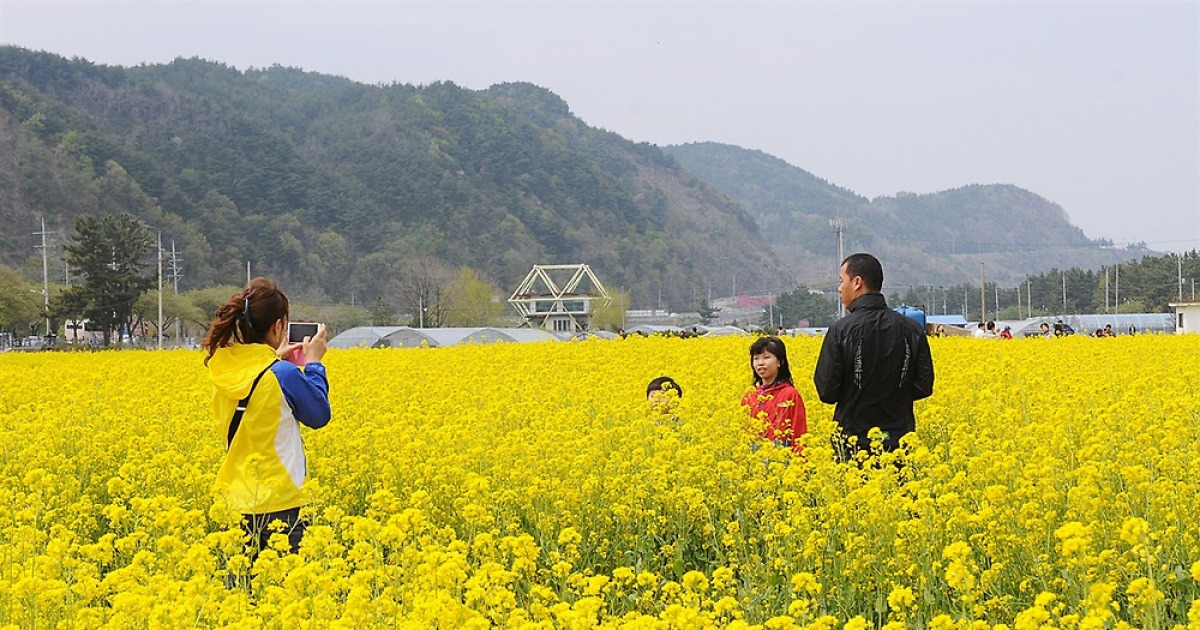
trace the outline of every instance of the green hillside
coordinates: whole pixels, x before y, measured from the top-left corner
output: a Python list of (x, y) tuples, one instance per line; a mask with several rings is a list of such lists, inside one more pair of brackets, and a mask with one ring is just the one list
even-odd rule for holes
[(0, 239), (0, 262), (28, 267), (41, 214), (61, 245), (76, 215), (130, 211), (181, 249), (185, 274), (181, 289), (241, 282), (248, 261), (254, 273), (274, 276), (292, 291), (310, 300), (365, 301), (388, 294), (406, 261), (433, 258), (449, 266), (470, 265), (510, 290), (535, 263), (588, 262), (608, 286), (628, 288), (636, 304), (687, 306), (706, 285), (727, 286), (732, 276), (787, 277), (783, 265), (764, 247), (755, 221), (733, 200), (692, 176), (658, 148), (584, 126), (558, 96), (530, 84), (506, 84), (475, 92), (450, 83), (373, 85), (282, 67), (244, 71), (195, 59), (132, 68), (108, 67), (12, 47), (0, 47), (0, 219), (7, 227)]
[(1118, 250), (1086, 237), (1061, 207), (1025, 189), (1009, 185), (974, 185), (928, 194), (902, 193), (870, 200), (762, 152), (718, 143), (694, 143), (663, 148), (686, 168), (736, 199), (758, 221), (768, 241), (800, 281), (821, 286), (835, 281), (838, 243), (834, 220), (843, 224), (845, 252), (872, 251), (884, 258), (889, 286), (949, 285), (978, 280), (980, 262), (984, 263), (988, 281), (1015, 284), (1031, 274), (1054, 268), (1091, 268), (1144, 255), (1144, 251)]

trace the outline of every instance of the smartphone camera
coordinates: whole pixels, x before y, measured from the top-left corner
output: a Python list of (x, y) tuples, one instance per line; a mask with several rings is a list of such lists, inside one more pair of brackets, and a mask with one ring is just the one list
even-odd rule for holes
[(290, 322), (288, 329), (288, 339), (289, 343), (302, 343), (305, 337), (316, 337), (318, 330), (318, 323), (304, 323)]

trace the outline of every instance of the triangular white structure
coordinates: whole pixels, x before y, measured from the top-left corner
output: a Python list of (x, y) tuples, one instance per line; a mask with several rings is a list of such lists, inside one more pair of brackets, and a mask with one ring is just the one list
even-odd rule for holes
[[(607, 306), (611, 301), (611, 296), (586, 264), (560, 264), (556, 265), (535, 265), (508, 300), (525, 319), (529, 326), (556, 332), (575, 332), (588, 330), (595, 301)], [(591, 287), (590, 291), (584, 290), (587, 285)]]

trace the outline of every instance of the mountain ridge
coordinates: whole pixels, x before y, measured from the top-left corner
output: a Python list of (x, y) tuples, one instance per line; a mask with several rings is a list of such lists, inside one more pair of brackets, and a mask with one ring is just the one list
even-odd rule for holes
[[(14, 159), (0, 162), (0, 213), (22, 233), (30, 232), (40, 214), (60, 236), (69, 234), (72, 216), (128, 211), (180, 243), (191, 287), (225, 283), (243, 276), (245, 264), (320, 298), (343, 300), (387, 294), (404, 261), (432, 257), (448, 266), (471, 265), (496, 281), (501, 292), (515, 285), (534, 263), (588, 262), (609, 287), (629, 289), (636, 303), (686, 308), (707, 284), (724, 284), (733, 272), (779, 278), (785, 270), (770, 251), (755, 245), (763, 239), (755, 222), (732, 199), (689, 174), (658, 148), (585, 125), (553, 92), (525, 83), (500, 84), (477, 92), (448, 83), (373, 86), (283, 66), (242, 72), (220, 63), (191, 59), (127, 68), (104, 66), (11, 47), (0, 47), (0, 133)], [(0, 258), (16, 265), (28, 260), (29, 244), (15, 237), (0, 242)]]
[(1030, 274), (1074, 266), (1093, 268), (1144, 255), (1145, 249), (1116, 250), (1107, 241), (1090, 239), (1072, 223), (1064, 209), (1036, 193), (1011, 184), (969, 184), (952, 189), (923, 194), (901, 193), (869, 199), (764, 152), (716, 142), (700, 142), (662, 147), (682, 165), (741, 203), (759, 224), (778, 255), (800, 281), (823, 287), (831, 282), (829, 267), (837, 268), (838, 244), (836, 221), (841, 221), (844, 252), (872, 251), (885, 260), (891, 287), (933, 284), (954, 285), (979, 276), (979, 264), (984, 263), (990, 281), (1014, 285)]

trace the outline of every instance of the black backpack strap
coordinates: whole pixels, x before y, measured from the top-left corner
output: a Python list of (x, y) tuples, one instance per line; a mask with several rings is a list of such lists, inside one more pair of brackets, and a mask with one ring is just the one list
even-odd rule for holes
[(247, 395), (239, 401), (230, 423), (227, 436), (227, 449), (232, 446), (232, 442), (240, 426), (244, 413), (253, 394), (260, 380), (271, 368), (278, 359), (276, 359), (259, 373), (253, 382)]

